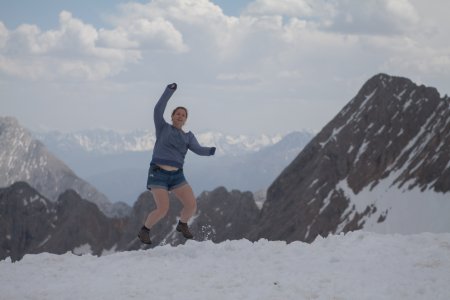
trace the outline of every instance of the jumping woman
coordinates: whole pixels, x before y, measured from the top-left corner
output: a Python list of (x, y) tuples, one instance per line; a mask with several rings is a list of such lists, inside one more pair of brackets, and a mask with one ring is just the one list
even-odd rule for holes
[(171, 117), (172, 124), (167, 123), (164, 119), (163, 115), (168, 102), (171, 97), (177, 88), (176, 83), (168, 85), (154, 108), (154, 120), (156, 132), (156, 140), (149, 169), (147, 183), (147, 189), (151, 191), (156, 204), (156, 209), (149, 214), (144, 224), (140, 230), (138, 236), (142, 243), (151, 244), (150, 233), (151, 228), (167, 214), (169, 207), (169, 191), (172, 191), (181, 202), (183, 206), (176, 229), (179, 232), (187, 239), (192, 239), (193, 235), (189, 230), (188, 224), (189, 219), (193, 216), (196, 210), (196, 200), (191, 187), (186, 180), (184, 176), (183, 169), (184, 160), (188, 149), (201, 156), (209, 156), (215, 154), (216, 147), (203, 147), (200, 145), (192, 132), (184, 132), (182, 128), (184, 125), (188, 116), (188, 112), (186, 108), (182, 107), (178, 107), (173, 110)]

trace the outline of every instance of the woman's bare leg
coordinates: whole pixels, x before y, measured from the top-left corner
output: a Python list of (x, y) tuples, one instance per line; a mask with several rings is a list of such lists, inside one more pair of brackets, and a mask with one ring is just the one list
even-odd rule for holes
[(180, 217), (180, 221), (186, 224), (189, 220), (194, 214), (196, 210), (197, 206), (195, 197), (193, 193), (192, 189), (189, 184), (186, 184), (174, 190), (173, 191), (177, 197), (181, 202), (183, 205), (183, 209), (181, 210)]
[(168, 191), (164, 189), (156, 188), (152, 188), (152, 192), (156, 205), (156, 209), (151, 212), (148, 216), (144, 224), (148, 229), (150, 229), (159, 221), (166, 215), (169, 209), (169, 198)]

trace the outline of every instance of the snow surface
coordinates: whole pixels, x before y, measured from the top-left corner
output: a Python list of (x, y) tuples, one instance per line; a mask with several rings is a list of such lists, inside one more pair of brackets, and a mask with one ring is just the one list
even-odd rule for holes
[(72, 254), (57, 255), (45, 253), (25, 256), (21, 261), (13, 263), (8, 259), (0, 262), (0, 299), (177, 299), (391, 299), (450, 299), (450, 233), (437, 234), (425, 233), (413, 235), (385, 235), (359, 231), (351, 233), (318, 238), (311, 244), (297, 242), (289, 243), (263, 240), (253, 243), (246, 240), (230, 241), (220, 243), (188, 241), (185, 245), (174, 247), (167, 245), (145, 250), (116, 253), (100, 257), (88, 255), (80, 256)]

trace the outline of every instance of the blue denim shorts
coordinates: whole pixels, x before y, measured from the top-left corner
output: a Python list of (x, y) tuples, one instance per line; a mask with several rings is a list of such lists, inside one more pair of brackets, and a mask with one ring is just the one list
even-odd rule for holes
[(151, 191), (151, 188), (161, 188), (170, 191), (177, 188), (187, 184), (187, 182), (184, 176), (183, 169), (179, 169), (175, 171), (168, 171), (161, 168), (155, 164), (151, 164), (149, 169), (147, 183), (147, 189)]

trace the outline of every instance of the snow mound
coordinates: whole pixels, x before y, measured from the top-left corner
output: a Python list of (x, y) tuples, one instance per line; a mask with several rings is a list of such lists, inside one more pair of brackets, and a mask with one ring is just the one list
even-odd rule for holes
[(450, 299), (450, 233), (437, 234), (425, 233), (414, 235), (385, 235), (360, 231), (317, 239), (311, 244), (296, 242), (290, 243), (262, 240), (253, 243), (246, 240), (230, 241), (220, 243), (188, 241), (185, 245), (174, 247), (167, 245), (152, 249), (117, 253), (100, 257), (88, 255), (79, 256), (68, 253), (63, 255), (47, 254), (27, 255), (20, 261), (13, 263), (8, 259), (0, 262), (1, 299), (184, 299), (424, 299)]

